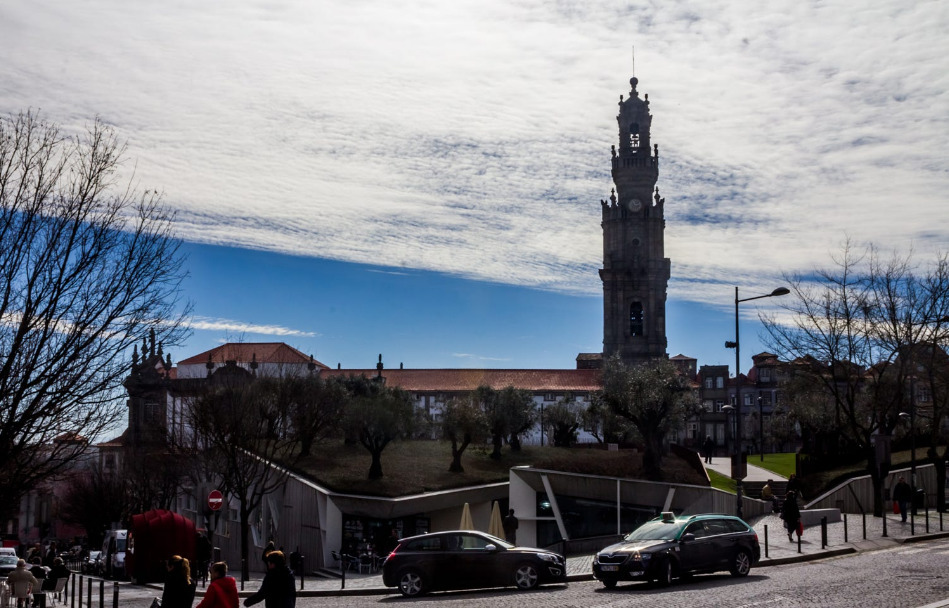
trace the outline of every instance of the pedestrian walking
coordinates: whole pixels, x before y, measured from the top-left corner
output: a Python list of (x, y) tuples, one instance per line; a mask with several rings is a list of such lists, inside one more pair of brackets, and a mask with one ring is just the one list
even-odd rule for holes
[(706, 464), (711, 464), (715, 446), (715, 443), (709, 435), (707, 435), (703, 443), (703, 450)]
[(296, 598), (295, 580), (293, 574), (287, 566), (285, 555), (280, 551), (272, 551), (267, 556), (267, 572), (258, 591), (245, 599), (244, 606), (251, 606), (264, 600), (266, 608), (295, 608)]
[(906, 523), (909, 506), (909, 503), (912, 497), (912, 491), (910, 485), (906, 482), (904, 477), (900, 475), (893, 491), (893, 499), (898, 507), (902, 522)]
[(789, 491), (787, 495), (781, 511), (781, 517), (784, 521), (790, 543), (794, 541), (793, 535), (796, 531), (799, 540), (802, 535), (802, 527), (800, 510), (797, 501), (797, 494), (793, 491)]
[(197, 608), (239, 608), (239, 599), (236, 581), (233, 577), (227, 576), (228, 567), (225, 562), (216, 562), (210, 566), (210, 583), (201, 602), (198, 604)]
[(504, 530), (506, 539), (510, 543), (516, 545), (516, 532), (520, 523), (515, 516), (515, 510), (512, 508), (502, 522), (502, 526)]
[(173, 555), (166, 563), (166, 569), (167, 573), (162, 595), (161, 608), (192, 608), (197, 583), (191, 579), (189, 560), (179, 555)]

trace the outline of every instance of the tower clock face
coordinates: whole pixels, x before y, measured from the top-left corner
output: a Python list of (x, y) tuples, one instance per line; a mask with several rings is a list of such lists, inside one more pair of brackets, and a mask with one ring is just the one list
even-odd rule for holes
[(640, 200), (633, 198), (628, 203), (628, 207), (631, 211), (636, 212), (642, 208), (642, 204)]

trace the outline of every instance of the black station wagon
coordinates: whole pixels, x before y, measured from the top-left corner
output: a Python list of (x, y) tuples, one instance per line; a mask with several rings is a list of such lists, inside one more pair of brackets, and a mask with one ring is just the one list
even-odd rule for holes
[(511, 586), (530, 590), (539, 584), (564, 582), (566, 578), (565, 558), (561, 555), (540, 549), (515, 546), (489, 534), (470, 530), (460, 530), (427, 534), (402, 539), (383, 563), (383, 582), (388, 587), (397, 587), (404, 596), (414, 596), (433, 590), (464, 589)]
[(659, 517), (647, 522), (629, 534), (619, 543), (607, 547), (595, 555), (593, 562), (593, 576), (610, 589), (620, 581), (656, 580), (663, 585), (669, 585), (674, 577), (685, 577), (694, 573), (703, 573), (726, 570), (735, 576), (746, 576), (761, 556), (757, 533), (740, 518), (726, 515), (697, 515), (676, 517), (672, 512), (664, 512)]

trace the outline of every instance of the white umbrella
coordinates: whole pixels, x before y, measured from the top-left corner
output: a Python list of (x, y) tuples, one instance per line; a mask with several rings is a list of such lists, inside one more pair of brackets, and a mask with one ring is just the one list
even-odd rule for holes
[(499, 538), (504, 539), (505, 535), (503, 527), (503, 523), (498, 502), (494, 501), (490, 518), (488, 530), (488, 533)]
[(465, 530), (469, 530), (474, 529), (474, 527), (471, 515), (469, 503), (464, 503), (459, 529)]

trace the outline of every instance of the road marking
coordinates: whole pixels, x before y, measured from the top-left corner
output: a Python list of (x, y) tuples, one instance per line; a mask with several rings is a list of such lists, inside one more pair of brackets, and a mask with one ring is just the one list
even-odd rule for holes
[(779, 602), (785, 602), (788, 598), (784, 596), (775, 596), (772, 598), (768, 599), (740, 605), (734, 608), (750, 608), (758, 606), (762, 606)]

